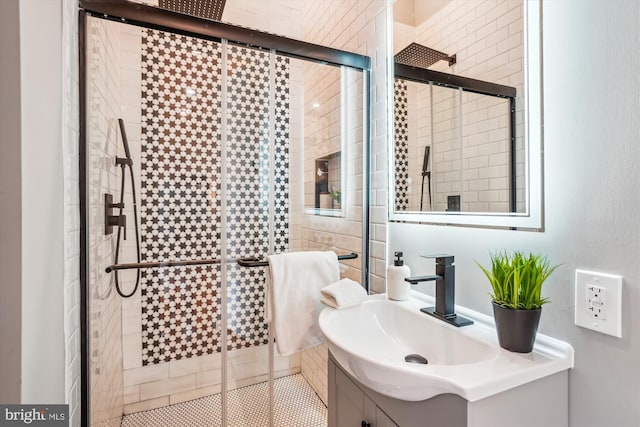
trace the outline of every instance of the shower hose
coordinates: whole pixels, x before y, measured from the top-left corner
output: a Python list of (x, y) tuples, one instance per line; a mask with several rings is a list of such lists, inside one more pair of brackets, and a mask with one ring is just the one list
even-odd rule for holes
[[(138, 222), (138, 217), (134, 175), (133, 170), (133, 163), (129, 149), (128, 143), (123, 120), (118, 119), (121, 134), (125, 152), (126, 158), (122, 158), (116, 157), (116, 165), (120, 166), (122, 171), (121, 178), (120, 195), (119, 212), (119, 216), (123, 216), (124, 204), (125, 178), (127, 166), (129, 171), (131, 185), (136, 246), (137, 263), (141, 263), (141, 255)], [(133, 290), (127, 294), (122, 291), (120, 285), (118, 271), (114, 271), (115, 277), (115, 288), (119, 295), (124, 298), (128, 298), (132, 296), (136, 293), (139, 286), (141, 272), (138, 267), (136, 270), (136, 281)], [(118, 263), (121, 240), (121, 236), (123, 227), (118, 227), (115, 254), (115, 264)], [(126, 239), (126, 230), (123, 237)]]

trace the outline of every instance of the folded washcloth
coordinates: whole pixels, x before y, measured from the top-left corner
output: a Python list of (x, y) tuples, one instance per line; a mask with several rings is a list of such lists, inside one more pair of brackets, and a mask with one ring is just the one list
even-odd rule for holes
[(274, 330), (278, 352), (282, 355), (290, 355), (300, 351), (308, 349), (324, 342), (324, 337), (318, 325), (318, 318), (323, 306), (318, 297), (321, 289), (329, 284), (339, 280), (339, 265), (336, 254), (331, 251), (322, 252), (316, 251), (294, 252), (269, 256), (269, 273), (267, 282), (268, 304), (268, 317)]
[(366, 290), (358, 283), (350, 279), (345, 278), (329, 285), (321, 289), (321, 301), (327, 305), (338, 309), (352, 307), (357, 305), (367, 298)]

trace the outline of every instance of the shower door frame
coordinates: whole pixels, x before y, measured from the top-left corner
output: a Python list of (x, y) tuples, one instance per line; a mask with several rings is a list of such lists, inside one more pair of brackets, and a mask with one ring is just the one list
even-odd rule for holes
[(509, 208), (511, 213), (517, 213), (517, 183), (516, 160), (516, 101), (517, 91), (515, 87), (500, 84), (437, 71), (408, 65), (396, 62), (394, 66), (394, 79), (399, 79), (453, 89), (457, 89), (466, 92), (505, 99), (508, 101), (509, 131), (508, 135), (509, 143)]
[(369, 254), (370, 146), (371, 142), (370, 133), (371, 108), (370, 101), (370, 82), (371, 62), (370, 57), (255, 30), (187, 15), (143, 4), (133, 3), (127, 0), (78, 0), (79, 110), (79, 188), (80, 210), (80, 271), (81, 385), (81, 425), (88, 426), (90, 415), (90, 376), (89, 314), (90, 293), (88, 287), (88, 212), (87, 129), (86, 105), (87, 83), (87, 23), (89, 17), (97, 18), (219, 42), (225, 40), (244, 46), (271, 50), (283, 56), (356, 69), (363, 73), (364, 85), (363, 97), (365, 112), (363, 122), (363, 177), (362, 255), (361, 264), (363, 285), (369, 293)]

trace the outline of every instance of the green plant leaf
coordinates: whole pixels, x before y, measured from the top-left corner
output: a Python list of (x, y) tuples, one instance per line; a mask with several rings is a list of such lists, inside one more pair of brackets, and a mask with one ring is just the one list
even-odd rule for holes
[(539, 308), (544, 304), (549, 303), (548, 299), (541, 296), (542, 285), (558, 266), (551, 266), (547, 258), (542, 256), (530, 253), (526, 255), (518, 251), (510, 255), (505, 252), (491, 254), (491, 271), (477, 262), (476, 263), (486, 276), (492, 288), (491, 297), (496, 304), (509, 308), (530, 310)]

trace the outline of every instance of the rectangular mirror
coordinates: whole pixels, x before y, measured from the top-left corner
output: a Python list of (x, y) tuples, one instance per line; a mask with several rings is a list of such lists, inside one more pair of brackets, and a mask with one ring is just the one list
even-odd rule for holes
[(425, 1), (417, 0), (395, 0), (391, 6), (393, 19), (393, 62), (389, 65), (393, 80), (393, 127), (390, 147), (389, 220), (462, 225), (536, 229), (542, 229), (542, 218), (541, 5), (539, 1), (509, 0), (462, 2), (454, 0)]
[[(350, 144), (357, 143), (362, 122), (355, 102), (361, 98), (362, 79), (346, 67), (338, 67), (327, 64), (314, 63), (305, 66), (304, 73), (306, 83), (304, 102), (304, 136), (303, 140), (304, 164), (304, 199), (305, 213), (322, 216), (345, 217), (345, 199), (348, 194), (347, 165), (355, 166), (357, 159), (349, 150)], [(318, 82), (331, 82), (328, 86), (320, 86)]]

